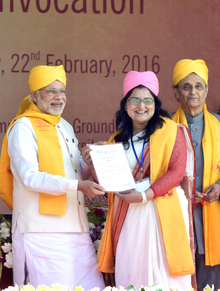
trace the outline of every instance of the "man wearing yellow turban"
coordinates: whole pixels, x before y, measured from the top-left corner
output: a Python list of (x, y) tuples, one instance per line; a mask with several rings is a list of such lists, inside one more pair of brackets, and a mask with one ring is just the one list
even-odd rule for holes
[(67, 102), (66, 75), (62, 65), (57, 67), (45, 66), (37, 66), (30, 71), (29, 84), (31, 93), (22, 102), (16, 117), (11, 123), (3, 141), (0, 165), (0, 196), (12, 210), (13, 269), (14, 283), (20, 286), (28, 282), (36, 288), (39, 285), (45, 284), (49, 286), (54, 283), (59, 283), (73, 289), (77, 286), (81, 285), (87, 290), (97, 286), (104, 290), (103, 276), (97, 269), (97, 263), (95, 250), (89, 235), (89, 226), (84, 203), (84, 194), (90, 197), (104, 194), (104, 189), (96, 183), (86, 180), (90, 175), (90, 171), (88, 167), (83, 161), (78, 149), (78, 143), (71, 125), (60, 116)]
[(220, 289), (220, 249), (219, 245), (220, 239), (220, 204), (219, 200), (220, 190), (220, 115), (208, 112), (205, 101), (208, 93), (208, 69), (205, 62), (199, 59), (196, 60), (186, 59), (178, 61), (174, 68), (173, 75), (174, 88), (176, 100), (182, 105), (171, 118), (178, 123), (185, 124), (190, 130), (196, 155), (196, 188), (195, 201), (194, 220), (196, 260), (196, 276), (198, 289), (202, 290), (207, 284), (214, 285), (216, 289)]

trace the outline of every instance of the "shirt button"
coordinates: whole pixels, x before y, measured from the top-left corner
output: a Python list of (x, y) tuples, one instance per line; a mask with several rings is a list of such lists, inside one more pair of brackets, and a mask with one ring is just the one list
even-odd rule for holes
[(74, 143), (74, 139), (72, 139), (73, 144)]
[(77, 170), (75, 169), (76, 174), (77, 172)]
[(193, 146), (196, 146), (197, 144), (198, 143), (193, 143)]
[(72, 153), (71, 155), (70, 155), (72, 159), (73, 157)]
[(66, 141), (68, 142), (69, 141), (66, 137)]
[(193, 128), (192, 127), (192, 131), (195, 131), (197, 129)]

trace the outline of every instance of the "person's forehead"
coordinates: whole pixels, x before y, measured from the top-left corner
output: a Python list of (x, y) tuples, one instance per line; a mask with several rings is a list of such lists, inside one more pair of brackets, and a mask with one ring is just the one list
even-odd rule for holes
[(43, 87), (47, 89), (48, 88), (54, 88), (59, 89), (63, 87), (65, 87), (63, 83), (57, 80), (53, 82), (45, 87)]
[(193, 84), (191, 85), (195, 84), (200, 83), (205, 85), (205, 81), (198, 75), (196, 73), (192, 73), (190, 74), (180, 81), (179, 84), (182, 85), (187, 83), (188, 84)]
[(152, 97), (152, 96), (148, 88), (135, 88), (132, 93), (131, 96), (132, 97), (144, 96), (148, 97)]

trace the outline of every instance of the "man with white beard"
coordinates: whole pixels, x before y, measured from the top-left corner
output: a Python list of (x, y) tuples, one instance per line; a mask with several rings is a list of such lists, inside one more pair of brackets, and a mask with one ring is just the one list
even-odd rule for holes
[(4, 139), (2, 149), (0, 169), (0, 189), (1, 197), (12, 210), (13, 265), (14, 283), (20, 285), (29, 283), (35, 287), (44, 284), (49, 286), (54, 283), (65, 285), (72, 289), (80, 285), (86, 290), (96, 287), (105, 288), (102, 274), (98, 271), (95, 250), (89, 235), (89, 225), (84, 203), (84, 194), (91, 198), (100, 195), (104, 195), (104, 188), (94, 182), (86, 180), (90, 175), (90, 171), (87, 165), (83, 162), (78, 147), (78, 143), (71, 125), (61, 117), (64, 108), (67, 100), (66, 74), (62, 65), (60, 66), (38, 66), (31, 69), (29, 78), (30, 94), (22, 102), (17, 116), (11, 123)]

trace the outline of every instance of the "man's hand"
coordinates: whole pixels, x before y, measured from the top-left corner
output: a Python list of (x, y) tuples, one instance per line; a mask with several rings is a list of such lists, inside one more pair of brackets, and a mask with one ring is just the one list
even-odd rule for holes
[(215, 183), (211, 185), (210, 185), (206, 191), (205, 192), (206, 195), (205, 195), (204, 199), (205, 201), (210, 203), (215, 201), (219, 199), (220, 191), (220, 185), (216, 183)]
[(105, 193), (105, 189), (101, 186), (98, 184), (97, 184), (94, 182), (86, 180), (82, 181), (83, 180), (79, 180), (78, 183), (78, 189), (76, 190), (82, 191), (86, 196), (90, 198), (100, 195), (104, 195)]
[(195, 204), (198, 204), (204, 201), (204, 196), (198, 191), (196, 191), (195, 200)]

